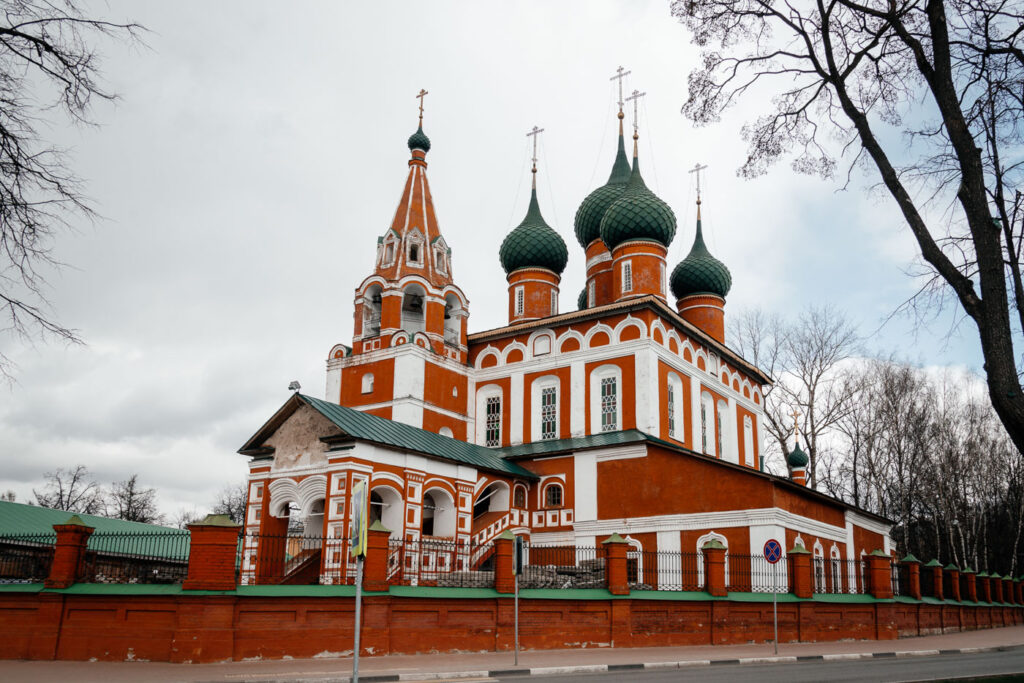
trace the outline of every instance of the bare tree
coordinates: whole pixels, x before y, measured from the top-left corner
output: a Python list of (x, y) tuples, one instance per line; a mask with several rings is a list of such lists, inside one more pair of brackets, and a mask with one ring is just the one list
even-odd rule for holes
[(33, 494), (38, 505), (49, 508), (76, 513), (95, 514), (103, 514), (105, 510), (104, 492), (83, 464), (68, 469), (60, 468), (45, 475), (46, 485), (41, 491), (33, 490)]
[(0, 495), (0, 501), (9, 502), (16, 502), (16, 492), (12, 490), (8, 490)]
[[(142, 27), (131, 23), (115, 23), (86, 17), (73, 0), (3, 0), (0, 16), (0, 309), (7, 323), (0, 323), (0, 331), (25, 338), (50, 337), (79, 344), (78, 332), (59, 323), (50, 313), (45, 293), (46, 273), (57, 264), (52, 254), (52, 242), (57, 233), (69, 227), (71, 216), (93, 217), (93, 211), (82, 192), (82, 183), (69, 168), (67, 151), (46, 143), (42, 133), (56, 122), (57, 115), (79, 124), (91, 124), (91, 106), (94, 100), (113, 100), (116, 96), (100, 84), (100, 58), (91, 45), (93, 39), (110, 35), (135, 39)], [(0, 351), (0, 376), (10, 378), (10, 359)]]
[(113, 483), (108, 496), (108, 510), (113, 517), (124, 520), (147, 523), (158, 523), (162, 521), (156, 502), (156, 488), (145, 488), (139, 485), (137, 473), (127, 479)]
[[(1024, 453), (1024, 391), (1021, 386), (1021, 361), (1014, 348), (1014, 333), (1024, 328), (1024, 286), (1019, 265), (1024, 234), (1024, 165), (1018, 152), (1024, 135), (1024, 7), (1004, 0), (795, 0), (783, 3), (772, 0), (673, 0), (671, 12), (692, 30), (694, 42), (702, 48), (702, 64), (689, 75), (690, 93), (682, 111), (700, 125), (716, 121), (725, 109), (748, 95), (771, 106), (742, 130), (750, 150), (739, 174), (757, 177), (786, 155), (797, 172), (832, 177), (841, 157), (875, 170), (901, 212), (939, 291), (950, 292), (978, 332), (990, 401), (1018, 450)], [(904, 132), (909, 149), (892, 132)]]
[(171, 522), (174, 526), (181, 529), (185, 529), (188, 525), (198, 521), (204, 516), (194, 507), (181, 507), (172, 517)]
[(772, 376), (776, 381), (765, 396), (766, 430), (774, 442), (770, 452), (785, 454), (790, 446), (786, 440), (792, 435), (793, 413), (799, 413), (804, 446), (810, 459), (808, 470), (810, 486), (817, 485), (819, 460), (825, 447), (823, 437), (831, 431), (849, 405), (850, 391), (840, 371), (840, 365), (857, 349), (858, 339), (855, 329), (844, 315), (833, 309), (825, 307), (808, 307), (795, 320), (787, 321), (756, 309), (742, 312), (730, 329), (730, 341), (735, 348)]
[(237, 523), (244, 523), (247, 501), (248, 483), (244, 481), (239, 484), (223, 488), (218, 495), (218, 498), (213, 507), (213, 514), (224, 514), (229, 516), (231, 520)]

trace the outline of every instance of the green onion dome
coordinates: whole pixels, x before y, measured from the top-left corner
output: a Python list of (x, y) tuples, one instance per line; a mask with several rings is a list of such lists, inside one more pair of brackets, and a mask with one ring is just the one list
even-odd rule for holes
[(626, 155), (621, 120), (618, 143), (618, 150), (608, 182), (590, 193), (583, 201), (576, 212), (574, 223), (575, 233), (579, 243), (584, 249), (592, 242), (600, 237), (601, 221), (605, 213), (614, 201), (621, 196), (630, 178), (630, 166)]
[(795, 469), (805, 468), (809, 462), (809, 457), (800, 447), (799, 442), (797, 442), (794, 447), (793, 451), (787, 456), (787, 462), (790, 468)]
[(411, 151), (417, 149), (423, 150), (425, 153), (430, 151), (431, 144), (429, 139), (425, 134), (420, 126), (415, 133), (410, 136), (408, 140), (408, 146)]
[(677, 300), (693, 294), (708, 293), (725, 298), (731, 287), (731, 274), (725, 265), (710, 254), (704, 242), (702, 234), (701, 221), (698, 214), (696, 236), (690, 254), (673, 269), (670, 280), (670, 287)]
[(609, 207), (602, 218), (600, 228), (600, 236), (608, 248), (613, 250), (622, 243), (632, 240), (654, 240), (667, 247), (673, 240), (676, 230), (676, 219), (670, 207), (647, 188), (640, 173), (638, 159), (634, 153), (633, 168), (628, 182), (623, 192)]
[(522, 222), (506, 236), (499, 250), (500, 261), (507, 274), (523, 268), (545, 268), (560, 275), (565, 268), (568, 258), (567, 246), (562, 238), (543, 220), (538, 203), (535, 187), (531, 194), (531, 199), (528, 211)]
[(580, 293), (577, 299), (578, 310), (584, 310), (587, 308), (588, 300), (588, 295), (587, 288), (585, 287)]

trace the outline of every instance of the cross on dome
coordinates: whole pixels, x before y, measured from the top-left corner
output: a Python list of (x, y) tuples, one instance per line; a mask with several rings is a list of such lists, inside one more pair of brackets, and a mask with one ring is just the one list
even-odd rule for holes
[(799, 426), (798, 419), (802, 414), (794, 407), (793, 412), (789, 414), (793, 419), (793, 427), (794, 437), (798, 444), (799, 436)]
[(616, 75), (610, 78), (610, 80), (618, 80), (618, 92), (619, 94), (617, 103), (619, 107), (619, 112), (618, 116), (620, 119), (624, 117), (623, 110), (624, 106), (623, 93), (622, 89), (623, 87), (623, 81), (624, 77), (631, 74), (631, 71), (624, 70), (625, 67), (619, 66)]
[(422, 128), (423, 113), (424, 111), (424, 99), (427, 94), (430, 94), (426, 90), (421, 88), (420, 92), (415, 96), (420, 100), (419, 107), (419, 123)]
[(709, 167), (705, 164), (703, 165), (698, 162), (693, 169), (692, 169), (687, 173), (696, 174), (696, 187), (697, 197), (696, 201), (697, 207), (697, 217), (700, 221), (701, 193), (701, 189), (700, 180), (702, 171)]
[(633, 123), (634, 133), (633, 137), (634, 141), (634, 156), (636, 156), (636, 142), (638, 139), (638, 109), (639, 99), (646, 95), (646, 92), (641, 92), (635, 89), (630, 96), (626, 98), (626, 101), (632, 101), (634, 106), (634, 119)]
[(532, 172), (534, 178), (533, 183), (534, 189), (536, 184), (537, 162), (537, 143), (539, 134), (545, 131), (535, 125), (525, 136), (533, 138)]

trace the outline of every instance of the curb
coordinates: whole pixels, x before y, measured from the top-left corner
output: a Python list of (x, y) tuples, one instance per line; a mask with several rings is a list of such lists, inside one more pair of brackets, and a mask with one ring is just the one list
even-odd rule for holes
[[(904, 651), (751, 657), (742, 658), (666, 661), (639, 663), (563, 666), (421, 673), (383, 674), (368, 674), (359, 676), (362, 683), (390, 683), (406, 681), (422, 681), (464, 679), (484, 679), (500, 677), (520, 677), (593, 673), (607, 673), (634, 670), (680, 669), (709, 666), (796, 663), (810, 661), (841, 661), (894, 658), (905, 658), (971, 654), (1008, 651), (1020, 648), (1024, 645), (1012, 646), (974, 647), (956, 649), (937, 649)], [(322, 677), (290, 678), (290, 682), (351, 683), (351, 678), (347, 676), (326, 678)], [(238, 683), (285, 683), (269, 679), (260, 679), (251, 681), (242, 680)]]

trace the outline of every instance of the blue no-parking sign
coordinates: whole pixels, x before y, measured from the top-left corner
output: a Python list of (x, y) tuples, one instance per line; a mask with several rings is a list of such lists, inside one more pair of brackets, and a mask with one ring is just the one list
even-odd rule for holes
[(771, 564), (777, 563), (782, 558), (782, 548), (780, 543), (774, 539), (769, 539), (765, 544), (763, 550), (764, 556), (767, 562)]

